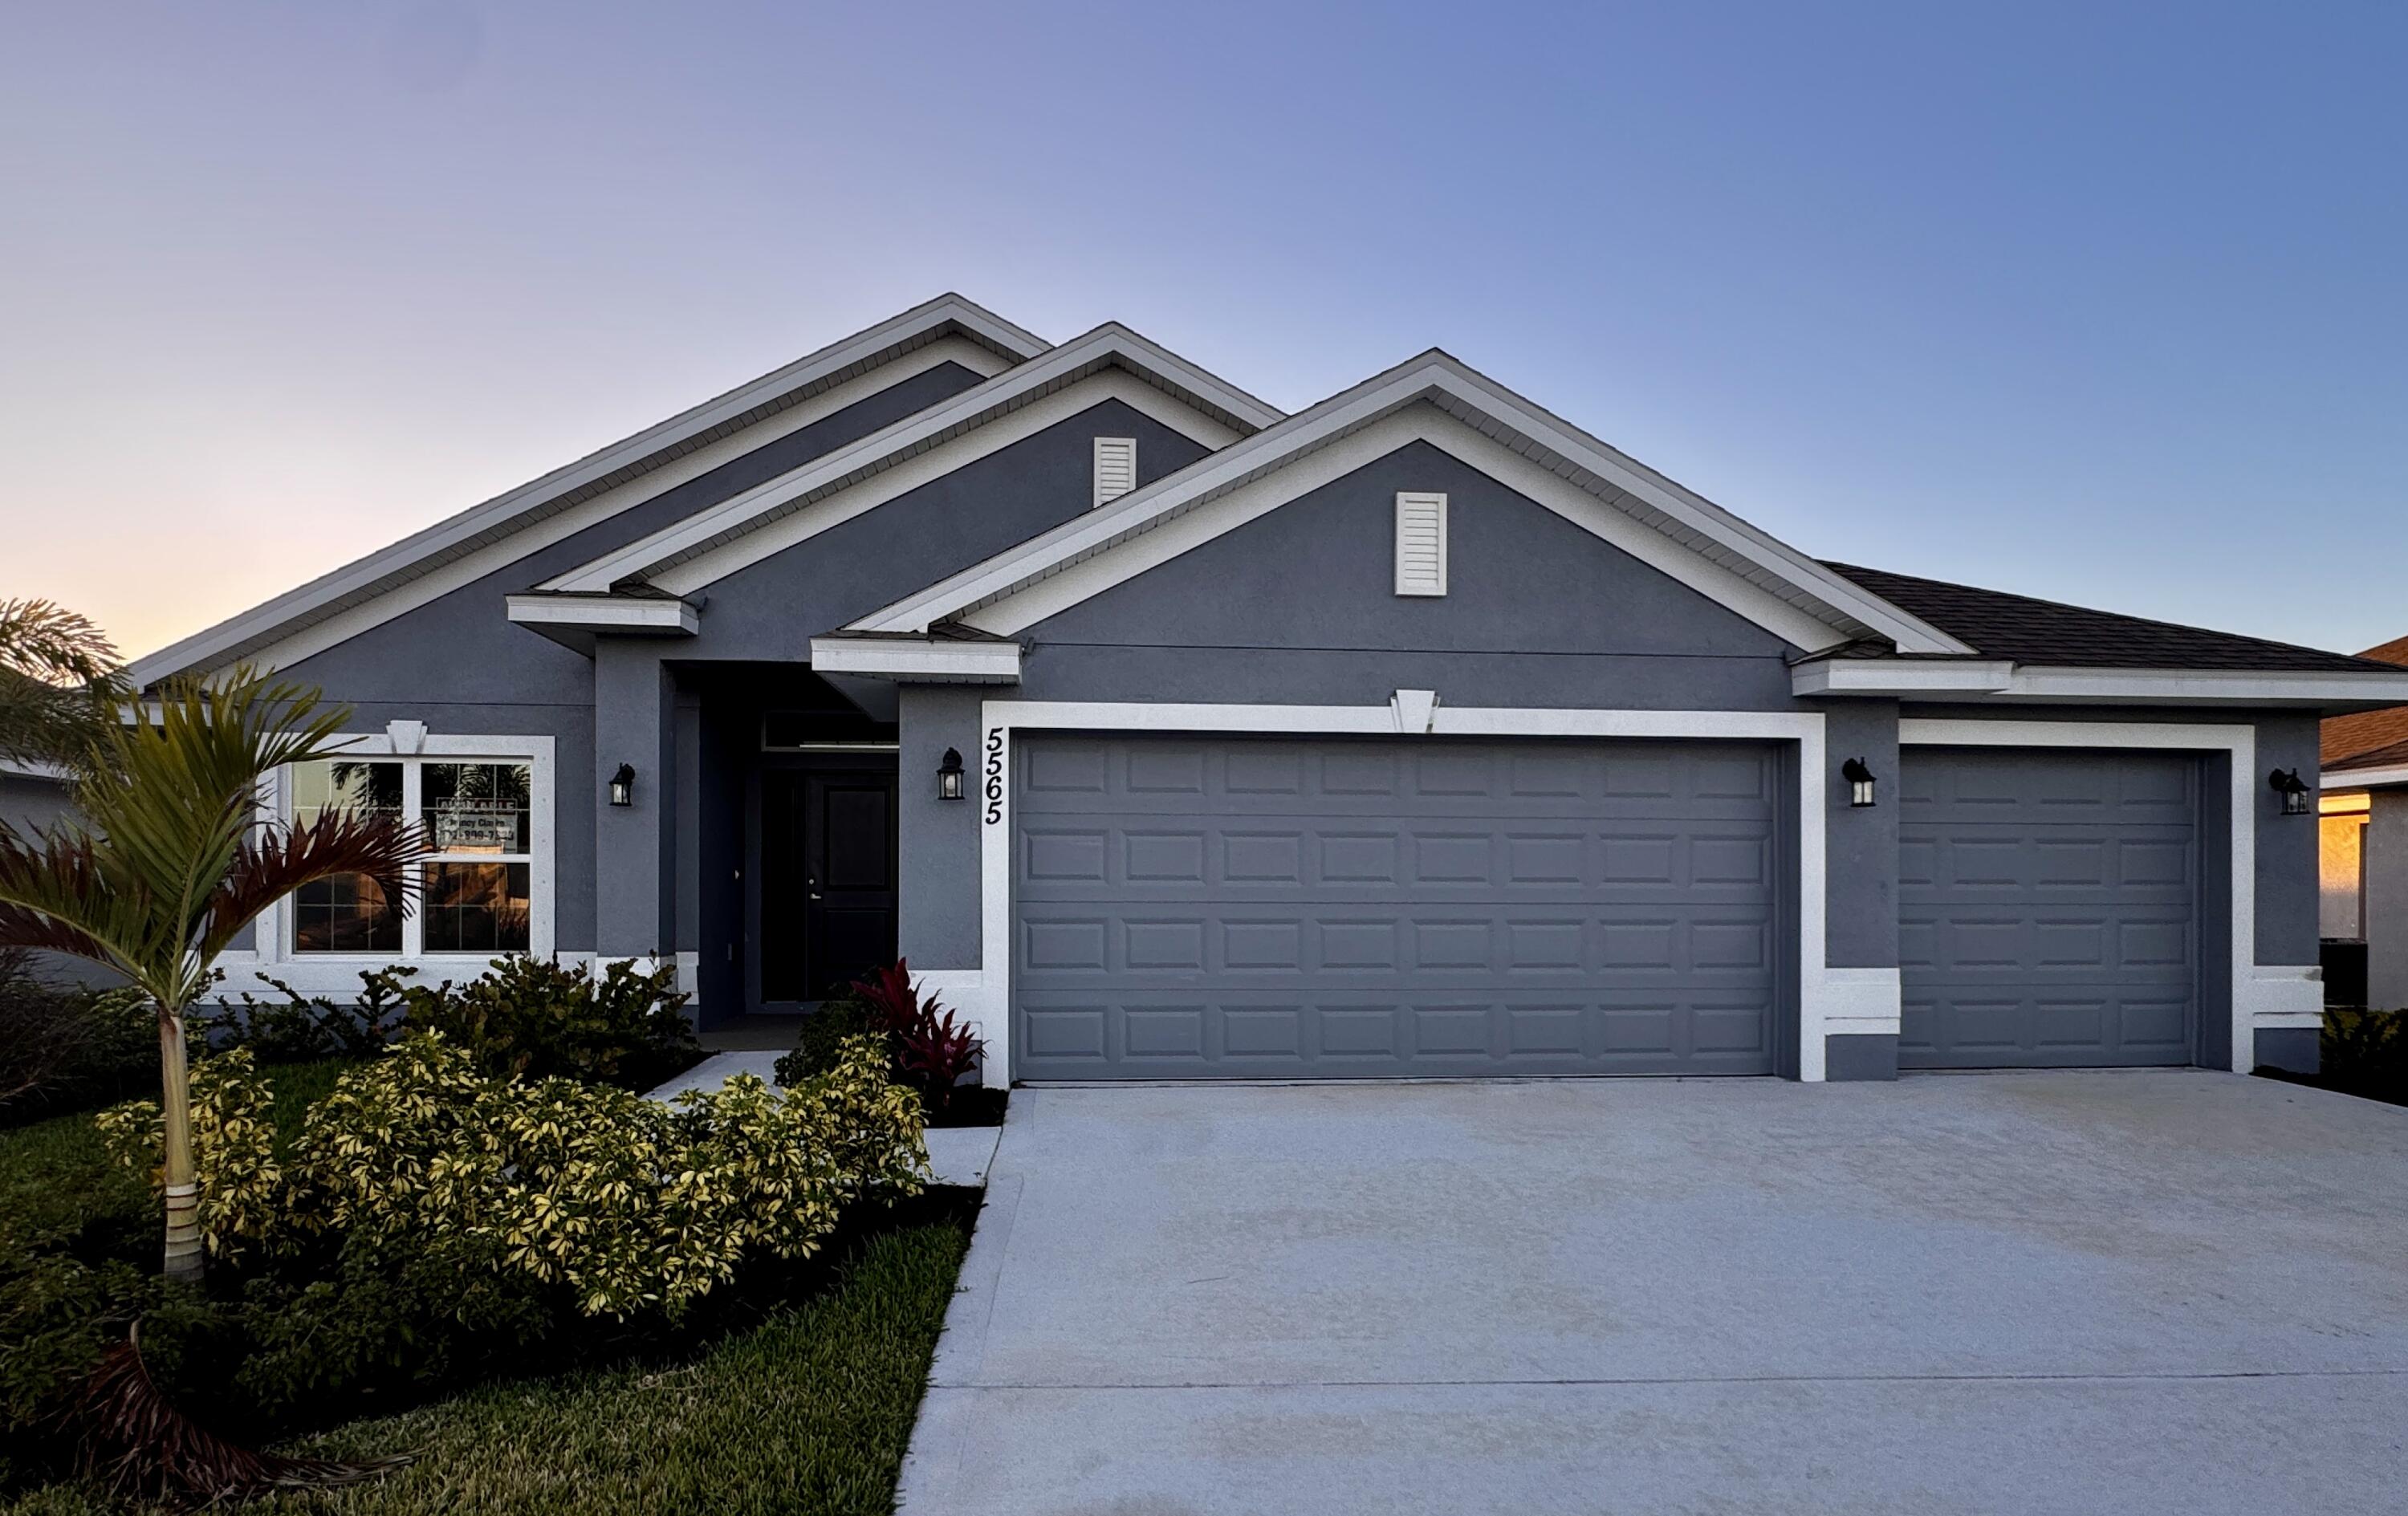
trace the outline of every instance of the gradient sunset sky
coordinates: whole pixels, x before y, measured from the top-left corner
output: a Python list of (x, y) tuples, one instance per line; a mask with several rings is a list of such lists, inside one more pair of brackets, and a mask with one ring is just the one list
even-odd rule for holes
[(1055, 340), (1114, 318), (1290, 409), (1434, 343), (1813, 554), (2348, 651), (2408, 630), (2408, 6), (866, 6), (58, 1), (0, 12), (0, 595), (45, 594), (92, 613), (130, 654), (150, 651), (937, 293), (953, 288)]

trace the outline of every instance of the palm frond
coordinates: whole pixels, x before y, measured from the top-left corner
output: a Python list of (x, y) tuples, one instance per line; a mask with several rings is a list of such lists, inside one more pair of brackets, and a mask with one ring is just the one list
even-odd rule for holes
[(102, 729), (112, 722), (123, 690), (115, 650), (100, 630), (84, 617), (42, 600), (0, 600), (0, 758), (74, 766), (84, 762)]
[(357, 1462), (298, 1458), (251, 1451), (211, 1431), (175, 1407), (152, 1380), (140, 1352), (138, 1322), (123, 1340), (107, 1349), (80, 1394), (76, 1411), (88, 1437), (83, 1452), (88, 1471), (120, 1496), (180, 1509), (231, 1503), (277, 1492), (334, 1488), (364, 1482), (410, 1463), (408, 1454)]
[(164, 689), (156, 703), (107, 733), (93, 770), (78, 787), (79, 803), (93, 830), (108, 838), (108, 851), (170, 913), (195, 928), (210, 895), (231, 868), (256, 822), (264, 777), (283, 765), (331, 756), (340, 749), (337, 736), (348, 711), (321, 708), (317, 691), (288, 682), (272, 682), (245, 667), (208, 680), (179, 680)]
[(342, 875), (365, 875), (375, 881), (387, 899), (407, 912), (419, 890), (417, 864), (435, 851), (424, 830), (386, 814), (329, 810), (304, 825), (264, 827), (238, 848), (234, 864), (210, 897), (198, 946), (204, 957), (213, 957), (239, 930), (271, 904), (305, 885)]
[(144, 959), (156, 957), (157, 937), (146, 896), (111, 880), (99, 847), (89, 835), (63, 828), (36, 841), (0, 827), (0, 946), (53, 950), (122, 969), (140, 980)]
[(391, 821), (337, 812), (297, 829), (261, 820), (263, 782), (278, 766), (338, 754), (347, 710), (322, 708), (316, 691), (237, 670), (213, 679), (176, 682), (155, 703), (105, 727), (76, 789), (82, 822), (35, 840), (0, 831), (0, 939), (72, 952), (118, 967), (167, 1007), (179, 1008), (205, 987), (211, 961), (268, 904), (304, 884), (343, 873), (378, 877), (392, 898), (408, 898), (416, 861), (428, 851), (422, 833)]
[(85, 617), (47, 600), (24, 598), (0, 601), (0, 666), (51, 685), (87, 685), (112, 678), (119, 665), (116, 649), (97, 625)]

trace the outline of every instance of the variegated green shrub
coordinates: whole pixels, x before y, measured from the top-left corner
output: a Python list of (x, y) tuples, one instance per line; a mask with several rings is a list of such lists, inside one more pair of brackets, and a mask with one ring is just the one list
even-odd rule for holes
[[(888, 1080), (883, 1049), (865, 1037), (824, 1074), (785, 1092), (740, 1076), (718, 1093), (685, 1095), (674, 1109), (613, 1087), (554, 1078), (533, 1082), (483, 1078), (468, 1054), (428, 1034), (410, 1037), (350, 1074), (308, 1112), (301, 1137), (281, 1171), (234, 1141), (252, 1109), (231, 1102), (249, 1068), (239, 1053), (208, 1063), (194, 1080), (196, 1121), (220, 1136), (198, 1158), (204, 1218), (227, 1218), (209, 1245), (256, 1238), (293, 1253), (337, 1237), (345, 1250), (434, 1255), (454, 1269), (487, 1271), (567, 1290), (584, 1314), (624, 1317), (652, 1309), (673, 1315), (732, 1276), (748, 1252), (806, 1258), (833, 1232), (845, 1207), (858, 1200), (917, 1194), (925, 1166), (918, 1096)], [(155, 1144), (155, 1125), (131, 1110), (108, 1118), (125, 1133)]]
[[(235, 1258), (268, 1237), (285, 1202), (283, 1175), (277, 1153), (272, 1091), (246, 1050), (195, 1065), (190, 1073), (190, 1099), (198, 1194), (198, 1219), (205, 1249), (213, 1256)], [(128, 1102), (98, 1113), (93, 1123), (120, 1163), (150, 1173), (153, 1186), (159, 1185), (163, 1130), (161, 1108), (155, 1100)]]

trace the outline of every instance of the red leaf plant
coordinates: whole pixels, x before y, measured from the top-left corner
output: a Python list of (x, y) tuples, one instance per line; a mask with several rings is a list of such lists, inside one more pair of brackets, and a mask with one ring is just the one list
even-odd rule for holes
[(898, 1080), (919, 1091), (931, 1114), (945, 1110), (958, 1082), (975, 1065), (984, 1042), (939, 1004), (934, 993), (923, 993), (914, 986), (904, 960), (874, 970), (853, 987), (872, 1008), (893, 1048)]

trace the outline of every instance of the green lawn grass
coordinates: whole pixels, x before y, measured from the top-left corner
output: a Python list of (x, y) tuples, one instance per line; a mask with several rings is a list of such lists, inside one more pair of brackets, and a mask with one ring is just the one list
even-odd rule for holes
[[(286, 1516), (635, 1512), (690, 1513), (888, 1513), (925, 1376), (968, 1238), (975, 1203), (961, 1192), (941, 1192), (900, 1209), (890, 1223), (858, 1237), (814, 1293), (676, 1361), (640, 1364), (483, 1387), (398, 1414), (353, 1422), (279, 1450), (340, 1459), (413, 1453), (414, 1464), (366, 1486), (263, 1501), (246, 1509)], [(103, 1516), (115, 1509), (75, 1485), (34, 1490), (3, 1508), (11, 1516)]]

